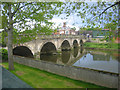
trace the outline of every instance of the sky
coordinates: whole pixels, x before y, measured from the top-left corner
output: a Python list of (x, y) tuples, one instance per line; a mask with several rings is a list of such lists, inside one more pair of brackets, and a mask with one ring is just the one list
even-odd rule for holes
[[(82, 22), (81, 18), (80, 18), (76, 16), (75, 15), (75, 14), (70, 15), (68, 18), (69, 19), (62, 19), (60, 18), (64, 18), (65, 14), (60, 15), (59, 17), (57, 16), (55, 16), (52, 18), (53, 19), (48, 21), (56, 23), (53, 25), (53, 29), (57, 28), (58, 27), (62, 27), (63, 26), (63, 22), (66, 22), (66, 26), (71, 28), (75, 27), (77, 31), (78, 30), (80, 30), (78, 29), (84, 25)], [(32, 25), (36, 22), (29, 22), (26, 24), (31, 25), (32, 29), (34, 26)], [(74, 23), (77, 22), (77, 24), (73, 25), (73, 23)], [(43, 24), (44, 26), (44, 23)], [(16, 23), (16, 25), (17, 25), (17, 24)], [(24, 32), (24, 29), (23, 30)]]
[[(82, 19), (76, 15), (76, 13), (73, 14), (68, 17), (68, 19), (62, 19), (60, 18), (64, 18), (65, 14), (60, 15), (60, 17), (56, 16), (54, 16), (52, 20), (48, 20), (54, 22), (55, 23), (54, 27), (56, 28), (57, 26), (62, 27), (63, 26), (63, 22), (66, 22), (66, 26), (69, 26), (71, 28), (75, 27), (77, 31), (78, 30), (82, 27), (85, 27), (85, 24), (88, 24), (86, 23), (83, 24), (82, 21)], [(104, 23), (108, 23), (105, 19), (105, 21), (101, 19), (103, 21), (101, 22), (105, 22), (101, 24), (101, 28), (104, 28)], [(99, 21), (94, 22), (97, 24), (94, 26), (97, 26), (99, 22)], [(87, 3), (90, 5), (91, 5), (94, 3), (92, 2)], [(107, 19), (109, 16), (110, 15), (107, 15)], [(105, 8), (107, 7), (103, 8), (103, 10), (101, 9), (103, 11)], [(106, 12), (110, 10), (109, 8)], [(91, 17), (89, 15), (86, 17)], [(108, 1), (110, 0), (105, 0)], [(75, 23), (75, 24), (74, 25), (74, 23)]]
[[(63, 26), (63, 22), (66, 22), (66, 26), (71, 28), (75, 27), (76, 28), (76, 30), (79, 30), (79, 28), (83, 27), (85, 24), (83, 24), (81, 18), (76, 16), (75, 13), (69, 16), (68, 19), (61, 19), (61, 18), (64, 18), (65, 14), (60, 15), (59, 17), (58, 16), (55, 16), (52, 18), (52, 20), (48, 20), (55, 23), (55, 24), (53, 25), (53, 30), (54, 28), (61, 27)], [(27, 24), (31, 24), (31, 27), (33, 27), (32, 24), (34, 24), (34, 22), (31, 22)], [(109, 0), (106, 0), (106, 1), (109, 1)], [(76, 24), (74, 24), (75, 22)], [(92, 0), (95, 1), (95, 0)], [(91, 1), (92, 2), (92, 1)], [(77, 23), (76, 22), (77, 22)], [(44, 25), (44, 24), (43, 25)], [(74, 25), (73, 24), (74, 24)]]
[[(48, 20), (55, 23), (56, 24), (52, 26), (56, 27), (54, 28), (61, 27), (63, 26), (63, 22), (66, 22), (66, 26), (71, 28), (75, 27), (77, 31), (78, 30), (79, 30), (80, 27), (82, 27), (82, 23), (80, 18), (73, 15), (69, 16), (68, 19), (61, 19), (62, 15), (60, 17), (56, 17), (56, 15), (52, 20)], [(73, 25), (73, 23), (76, 23), (74, 22), (78, 22), (78, 24)]]
[[(48, 20), (54, 22), (55, 23), (54, 27), (56, 28), (57, 26), (62, 27), (63, 26), (63, 22), (66, 22), (66, 26), (71, 28), (75, 27), (77, 32), (80, 28), (86, 26), (84, 25), (88, 23), (83, 24), (82, 21), (82, 19), (76, 15), (78, 14), (76, 13), (72, 13), (72, 15), (71, 13), (69, 17), (68, 15), (67, 19), (64, 19), (64, 17), (66, 18), (65, 15), (66, 17), (66, 14), (62, 14), (58, 17), (59, 16), (54, 16), (52, 20)], [(88, 0), (88, 3), (90, 5), (94, 2), (91, 2), (93, 1), (89, 2), (90, 0)], [(80, 10), (77, 10), (81, 12), (81, 8)], [(63, 19), (61, 19), (62, 17)], [(73, 0), (73, 1), (74, 1), (75, 0)], [(69, 5), (69, 4), (68, 3), (68, 5)]]

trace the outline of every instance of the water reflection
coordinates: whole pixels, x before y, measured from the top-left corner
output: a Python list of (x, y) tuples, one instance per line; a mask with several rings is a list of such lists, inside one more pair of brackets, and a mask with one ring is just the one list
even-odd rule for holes
[(82, 54), (84, 49), (83, 47), (80, 47), (80, 54)]
[(77, 57), (79, 48), (74, 48), (73, 51), (73, 56), (76, 57)]
[(94, 69), (106, 71), (118, 73), (118, 65), (120, 62), (120, 60), (119, 62), (117, 56), (120, 56), (114, 52), (110, 52), (94, 50), (90, 50), (82, 48), (75, 48), (71, 51), (62, 51), (61, 54), (57, 55), (40, 55), (40, 59), (43, 60), (53, 62), (59, 64), (65, 64), (74, 66), (83, 67)]
[(112, 58), (113, 58), (117, 60), (119, 60), (120, 63), (120, 52), (114, 52), (111, 54)]
[(96, 51), (92, 52), (94, 51), (90, 52), (90, 53), (93, 57), (93, 60), (96, 61), (98, 60), (99, 62), (99, 60), (104, 61), (109, 61), (110, 59), (110, 55), (106, 53), (100, 52), (94, 52)]
[(87, 53), (76, 62), (72, 65), (74, 66), (83, 67), (94, 69), (105, 71), (107, 71), (111, 72), (118, 73), (118, 63), (120, 63), (118, 60), (112, 58), (112, 57), (109, 53), (105, 52), (107, 53), (104, 52), (92, 50), (90, 51), (91, 50), (87, 50)]
[(109, 61), (110, 59), (110, 55), (105, 55), (107, 56), (96, 54), (93, 55), (93, 60), (96, 61), (96, 60), (100, 60), (103, 61), (101, 60), (105, 61)]
[(61, 56), (62, 62), (65, 64), (69, 61), (70, 57), (70, 53), (72, 52), (69, 51), (62, 51)]
[(46, 61), (53, 62), (55, 63), (57, 60), (57, 55), (44, 54), (40, 54), (40, 60), (42, 60)]

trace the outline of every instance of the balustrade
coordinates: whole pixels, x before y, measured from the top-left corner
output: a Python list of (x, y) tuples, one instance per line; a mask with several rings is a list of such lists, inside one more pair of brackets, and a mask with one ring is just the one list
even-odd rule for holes
[(84, 38), (84, 36), (82, 35), (38, 35), (37, 38), (45, 39), (56, 38), (78, 38), (79, 37)]

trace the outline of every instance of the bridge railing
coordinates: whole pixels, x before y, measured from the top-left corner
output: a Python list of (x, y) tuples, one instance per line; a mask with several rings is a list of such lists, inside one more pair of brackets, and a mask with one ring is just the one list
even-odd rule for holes
[[(85, 36), (81, 35), (37, 35), (36, 39), (53, 39), (66, 38), (79, 38), (83, 39), (84, 38), (85, 40)], [(19, 43), (17, 43), (13, 45), (13, 47), (18, 46), (23, 44), (23, 42)], [(33, 40), (35, 40), (34, 38)], [(26, 43), (25, 41), (24, 43)]]
[(39, 35), (35, 38), (38, 39), (39, 38), (43, 39), (47, 39), (60, 38), (80, 38), (78, 37), (82, 38), (86, 38), (82, 35)]

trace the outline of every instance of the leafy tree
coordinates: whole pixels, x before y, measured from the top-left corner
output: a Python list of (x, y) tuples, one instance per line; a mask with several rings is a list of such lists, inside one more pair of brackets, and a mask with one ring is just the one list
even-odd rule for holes
[[(89, 2), (91, 3), (85, 2), (71, 2), (67, 3), (64, 11), (63, 12), (67, 13), (66, 16), (69, 16), (70, 14), (74, 14), (79, 17), (83, 24), (88, 27), (91, 28), (93, 25), (95, 28), (95, 25), (99, 27), (104, 26), (105, 23), (113, 22), (117, 24), (118, 24), (118, 6), (120, 2), (120, 1), (118, 2), (117, 2), (114, 0), (111, 1), (113, 2), (108, 2), (106, 1), (102, 2), (102, 0), (101, 1), (95, 2)], [(78, 22), (74, 21), (75, 24), (78, 24), (76, 23)]]
[[(109, 32), (109, 34), (110, 36), (108, 37), (112, 36), (116, 36), (116, 31), (117, 33), (116, 29), (117, 31), (117, 24), (112, 23), (108, 23), (104, 25), (106, 26), (103, 28), (111, 30)], [(111, 37), (110, 39), (112, 39)]]
[[(16, 2), (2, 2), (2, 16), (4, 16), (6, 20), (2, 23), (7, 31), (8, 33), (8, 53), (9, 69), (12, 70), (14, 69), (13, 62), (12, 44), (13, 42), (13, 34), (15, 34), (17, 35), (17, 33), (24, 29), (27, 30), (31, 30), (35, 31), (34, 33), (36, 34), (36, 30), (38, 32), (46, 32), (45, 30), (49, 31), (49, 29), (51, 33), (50, 26), (53, 24), (47, 20), (49, 20), (52, 19), (54, 15), (58, 15), (58, 16), (63, 13), (66, 14), (65, 18), (69, 17), (72, 14), (76, 13), (77, 16), (81, 18), (82, 22), (89, 27), (94, 26), (97, 24), (100, 28), (101, 23), (105, 21), (106, 19), (106, 21), (118, 23), (117, 20), (119, 18), (117, 18), (119, 10), (118, 7), (115, 6), (118, 5), (120, 9), (120, 1), (118, 2), (101, 2), (99, 1), (94, 3), (82, 2), (64, 2), (66, 3), (58, 2), (29, 2), (29, 1), (22, 3), (24, 2), (17, 2), (17, 0), (14, 1)], [(27, 23), (30, 22), (28, 23), (32, 22), (30, 21), (35, 22), (34, 30), (33, 27), (32, 29), (30, 24)], [(109, 16), (111, 17), (107, 18), (109, 14)], [(41, 25), (44, 24), (45, 24), (45, 26)], [(3, 24), (4, 22), (6, 24)], [(25, 32), (29, 33), (27, 31)], [(31, 31), (29, 31), (30, 34)], [(15, 31), (14, 33), (12, 32)], [(17, 38), (19, 37), (15, 37)], [(39, 28), (41, 29), (38, 29)], [(29, 35), (28, 36), (29, 38)], [(15, 42), (16, 44), (16, 41)]]
[[(3, 22), (2, 21), (2, 17), (0, 15), (0, 22)], [(0, 29), (2, 29), (2, 24), (0, 23)]]
[(8, 61), (8, 51), (5, 49), (0, 49), (0, 55), (2, 58), (3, 62), (6, 61)]
[[(6, 29), (7, 21), (7, 17), (5, 16), (1, 16), (0, 14), (0, 23), (1, 21), (0, 25), (0, 29), (2, 29), (1, 34), (1, 41), (0, 42), (3, 47), (7, 47), (6, 46), (7, 42), (6, 44), (7, 40), (7, 37), (6, 39), (7, 35)], [(4, 30), (3, 31), (3, 29), (4, 29)]]
[[(63, 3), (59, 3), (59, 5), (55, 3), (49, 2), (51, 3), (35, 2), (2, 2), (2, 8), (3, 6), (2, 12), (2, 16), (6, 17), (8, 18), (3, 18), (7, 20), (1, 24), (6, 26), (4, 26), (7, 31), (8, 35), (8, 54), (9, 68), (10, 70), (14, 70), (13, 59), (12, 42), (13, 44), (13, 34), (17, 35), (19, 31), (20, 32), (23, 29), (31, 28), (31, 25), (27, 24), (27, 23), (31, 21), (35, 21), (37, 27), (33, 27), (36, 28), (42, 28), (38, 30), (42, 30), (44, 27), (44, 33), (45, 32), (46, 32), (45, 30), (49, 30), (51, 23), (47, 20), (52, 19), (53, 15), (60, 13), (58, 12), (59, 11), (55, 9), (60, 6)], [(40, 24), (45, 23), (46, 25), (47, 26), (43, 26)], [(37, 31), (39, 32), (43, 32), (43, 31)], [(26, 33), (28, 33), (27, 30)], [(18, 29), (20, 30), (17, 30)], [(29, 32), (30, 34), (30, 31)]]
[(1, 36), (1, 42), (0, 42), (2, 46), (2, 47), (6, 47), (7, 43), (7, 31), (6, 33), (4, 29), (1, 33), (2, 38)]
[(85, 30), (89, 31), (98, 30), (102, 30), (102, 28), (96, 27), (94, 28), (93, 26), (92, 28), (88, 28)]
[(70, 29), (75, 30), (77, 29), (74, 27)]
[(108, 23), (104, 25), (106, 26), (103, 28), (108, 29), (113, 31), (117, 30), (117, 24), (112, 23)]

